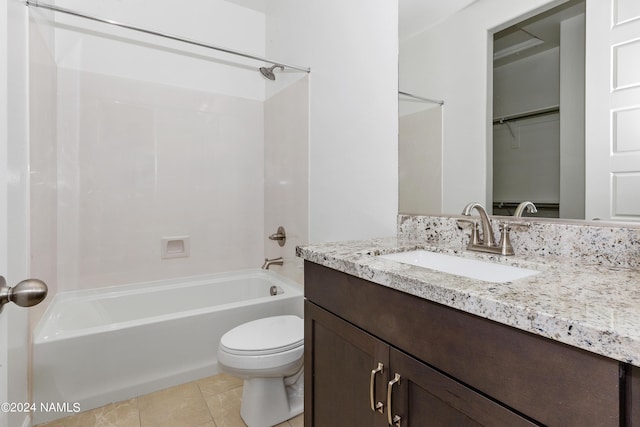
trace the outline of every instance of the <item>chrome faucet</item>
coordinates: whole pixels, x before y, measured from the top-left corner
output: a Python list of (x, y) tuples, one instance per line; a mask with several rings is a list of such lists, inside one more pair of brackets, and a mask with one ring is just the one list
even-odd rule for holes
[(283, 265), (283, 258), (281, 257), (277, 257), (279, 258), (267, 259), (266, 257), (264, 263), (261, 268), (267, 270), (268, 270), (271, 265)]
[(524, 201), (519, 204), (516, 209), (513, 215), (513, 217), (522, 217), (525, 210), (525, 209), (530, 213), (537, 213), (537, 209), (534, 203), (530, 201)]

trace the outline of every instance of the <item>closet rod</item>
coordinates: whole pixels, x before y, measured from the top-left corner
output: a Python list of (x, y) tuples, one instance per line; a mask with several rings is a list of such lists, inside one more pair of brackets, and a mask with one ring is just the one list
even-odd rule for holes
[(89, 15), (60, 7), (44, 3), (37, 0), (26, 0), (26, 5), (41, 8), (74, 16), (119, 27), (165, 38), (231, 54), (272, 64), (309, 73), (311, 70), (308, 68), (276, 61), (250, 54), (197, 41), (157, 31), (137, 27), (124, 23)]
[(419, 100), (437, 104), (441, 105), (445, 105), (443, 100), (436, 100), (418, 96), (406, 92), (400, 91), (399, 90), (399, 95), (401, 95), (413, 98)]
[(546, 115), (557, 113), (560, 111), (559, 106), (554, 106), (552, 107), (544, 108), (532, 111), (525, 113), (516, 114), (494, 119), (492, 124), (500, 124), (512, 121), (530, 118)]

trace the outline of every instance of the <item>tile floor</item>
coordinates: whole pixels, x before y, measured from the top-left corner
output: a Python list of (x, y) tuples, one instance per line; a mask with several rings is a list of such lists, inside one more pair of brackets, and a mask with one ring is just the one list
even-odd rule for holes
[[(239, 414), (242, 391), (242, 381), (227, 374), (220, 374), (214, 376), (159, 391), (125, 401), (111, 404), (51, 422), (38, 425), (38, 427), (187, 427), (246, 427)], [(303, 414), (281, 424), (276, 427), (303, 427)]]

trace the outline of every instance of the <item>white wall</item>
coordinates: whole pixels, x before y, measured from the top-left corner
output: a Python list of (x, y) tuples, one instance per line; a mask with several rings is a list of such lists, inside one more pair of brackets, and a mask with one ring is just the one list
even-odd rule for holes
[(553, 48), (517, 61), (511, 62), (493, 69), (493, 119), (512, 115), (525, 113), (560, 105), (560, 48)]
[(526, 200), (530, 200), (537, 204), (548, 203), (560, 204), (560, 122), (558, 114), (553, 114), (510, 122), (513, 136), (506, 125), (494, 124), (493, 153), (493, 201), (497, 202), (516, 203)]
[[(58, 13), (56, 18), (59, 25), (56, 32), (56, 61), (59, 67), (92, 72), (150, 82), (254, 99), (264, 99), (264, 79), (256, 77), (257, 69), (261, 64), (253, 60), (162, 38)], [(144, 28), (260, 56), (265, 54), (265, 15), (257, 11), (235, 5), (223, 0), (191, 0), (187, 2), (134, 0), (125, 1), (111, 0), (88, 2), (84, 0), (62, 0), (55, 2), (58, 6)]]
[[(308, 182), (309, 86), (308, 78), (303, 78), (290, 85), (268, 99), (265, 103), (265, 159), (264, 222), (265, 226), (264, 253), (265, 258), (283, 257), (284, 263), (282, 267), (274, 265), (270, 268), (299, 282), (303, 283), (303, 259), (296, 257), (296, 246), (309, 243), (308, 236), (309, 216), (308, 203), (309, 197)], [(275, 233), (279, 226), (284, 226), (286, 234), (285, 246), (279, 246), (277, 241), (268, 240), (266, 236)]]
[(398, 103), (397, 99), (398, 11), (397, 1), (379, 0), (356, 0), (347, 2), (339, 0), (313, 0), (302, 2), (295, 0), (276, 0), (267, 5), (268, 25), (267, 52), (269, 56), (287, 58), (290, 62), (311, 67), (310, 85), (309, 210), (309, 241), (313, 243), (327, 241), (395, 235), (397, 207), (397, 140), (398, 128), (397, 119)]
[[(400, 60), (400, 84), (403, 89), (427, 97), (445, 100), (443, 126), (443, 161), (446, 166), (443, 170), (443, 213), (459, 213), (468, 202), (475, 201), (491, 206), (492, 198), (490, 190), (492, 177), (488, 175), (487, 165), (490, 160), (492, 150), (490, 122), (492, 116), (490, 95), (493, 91), (488, 78), (492, 63), (490, 59), (492, 51), (492, 33), (507, 27), (524, 16), (533, 16), (542, 6), (561, 3), (557, 1), (541, 0), (524, 0), (516, 2), (508, 0), (487, 0), (476, 2), (421, 34), (403, 43)], [(418, 52), (419, 55), (404, 53), (404, 50)]]
[(560, 101), (562, 116), (560, 127), (560, 218), (568, 218), (585, 219), (585, 14), (561, 22)]
[(430, 108), (424, 108), (426, 104), (422, 103), (423, 110), (410, 114), (399, 116), (399, 123), (398, 149), (399, 155), (399, 198), (398, 209), (400, 214), (440, 214), (442, 207), (442, 128), (442, 107), (428, 103)]

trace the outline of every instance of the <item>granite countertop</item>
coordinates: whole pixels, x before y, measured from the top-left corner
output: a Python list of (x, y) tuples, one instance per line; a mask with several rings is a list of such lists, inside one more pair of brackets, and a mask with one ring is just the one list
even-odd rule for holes
[[(309, 245), (297, 248), (297, 255), (306, 260), (385, 286), (595, 353), (640, 367), (640, 273), (638, 269), (582, 263), (578, 260), (524, 255), (517, 255), (509, 257), (452, 249), (450, 245), (394, 237), (390, 238)], [(375, 257), (379, 255), (409, 250), (422, 249), (539, 270), (539, 274), (505, 283), (493, 283), (440, 272)]]

